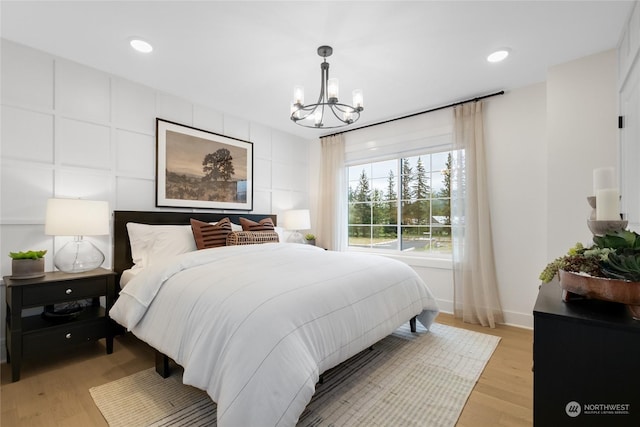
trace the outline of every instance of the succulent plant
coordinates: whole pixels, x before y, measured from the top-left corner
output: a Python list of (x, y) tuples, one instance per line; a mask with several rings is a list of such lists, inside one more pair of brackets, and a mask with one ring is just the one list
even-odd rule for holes
[(596, 245), (601, 248), (609, 248), (617, 250), (624, 249), (635, 249), (640, 250), (640, 235), (634, 232), (627, 230), (616, 230), (618, 231), (609, 232), (602, 236), (594, 236), (593, 240)]
[(621, 254), (613, 253), (609, 253), (607, 260), (602, 262), (602, 271), (605, 276), (611, 278), (631, 281), (636, 282), (640, 281), (640, 252), (636, 253), (626, 253)]
[(12, 259), (38, 259), (44, 257), (47, 251), (46, 250), (42, 250), (38, 251), (28, 250), (30, 251), (20, 252), (10, 252), (9, 255)]
[(547, 265), (539, 277), (545, 283), (551, 281), (559, 270), (585, 273), (593, 276), (624, 280), (636, 282), (640, 280), (640, 234), (626, 230), (621, 230), (608, 233), (602, 236), (593, 237), (594, 245), (589, 248), (585, 248), (579, 243), (568, 251), (566, 255), (556, 259)]

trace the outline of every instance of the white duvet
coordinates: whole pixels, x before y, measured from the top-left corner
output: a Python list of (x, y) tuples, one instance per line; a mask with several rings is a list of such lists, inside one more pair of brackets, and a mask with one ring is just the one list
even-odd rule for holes
[(205, 390), (217, 404), (218, 426), (294, 426), (313, 394), (320, 374), (380, 340), (415, 315), (427, 329), (439, 311), (431, 292), (413, 270), (403, 263), (379, 256), (327, 251), (309, 245), (289, 244), (262, 244), (208, 249), (184, 254), (165, 264), (148, 267), (131, 279), (110, 311), (110, 316), (137, 336), (184, 367), (183, 383)]

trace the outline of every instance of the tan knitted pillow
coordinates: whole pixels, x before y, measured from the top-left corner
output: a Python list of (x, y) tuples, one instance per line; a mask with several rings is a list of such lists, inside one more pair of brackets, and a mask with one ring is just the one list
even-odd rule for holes
[(229, 233), (226, 239), (226, 246), (241, 245), (258, 244), (274, 242), (279, 242), (278, 234), (274, 231), (236, 231)]

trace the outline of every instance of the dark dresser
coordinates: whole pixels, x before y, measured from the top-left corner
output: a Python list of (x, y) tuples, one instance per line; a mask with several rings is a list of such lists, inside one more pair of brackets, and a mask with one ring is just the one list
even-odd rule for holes
[(534, 426), (540, 427), (555, 426), (617, 426), (640, 426), (640, 321), (633, 319), (624, 305), (615, 303), (588, 299), (562, 302), (560, 284), (555, 281), (541, 286), (534, 310), (534, 342), (533, 347), (534, 369)]

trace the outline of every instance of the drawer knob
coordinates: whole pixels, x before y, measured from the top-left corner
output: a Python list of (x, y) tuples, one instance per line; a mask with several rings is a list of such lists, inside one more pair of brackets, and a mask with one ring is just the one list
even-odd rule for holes
[(66, 339), (70, 339), (72, 336), (72, 334), (71, 333), (67, 333), (65, 336)]
[(69, 289), (66, 289), (65, 293), (68, 295), (72, 293), (72, 289), (68, 288)]

